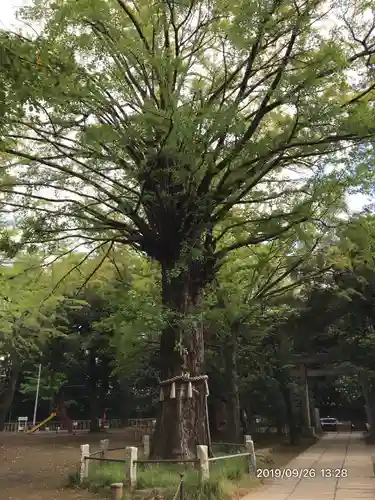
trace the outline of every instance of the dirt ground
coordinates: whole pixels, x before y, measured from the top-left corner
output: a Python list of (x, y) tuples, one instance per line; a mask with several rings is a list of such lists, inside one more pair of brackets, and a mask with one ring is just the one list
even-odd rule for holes
[[(99, 450), (99, 441), (106, 438), (110, 439), (110, 447), (122, 447), (139, 444), (142, 430), (138, 437), (125, 430), (117, 431), (113, 430), (99, 435), (91, 435), (87, 433), (73, 435), (50, 433), (42, 433), (31, 435), (19, 435), (4, 433), (0, 433), (0, 500), (92, 500), (99, 498), (84, 490), (67, 488), (68, 475), (78, 470), (81, 444), (90, 444), (90, 451)], [(283, 466), (296, 455), (311, 443), (304, 443), (299, 447), (276, 450), (271, 453), (272, 458), (277, 466)], [(110, 454), (114, 458), (123, 458), (122, 450)], [(258, 447), (264, 449), (268, 447), (258, 443)]]
[(105, 435), (78, 434), (74, 436), (51, 433), (42, 433), (31, 435), (16, 435), (4, 433), (0, 433), (0, 496), (1, 500), (93, 500), (94, 496), (86, 491), (82, 490), (74, 490), (66, 488), (69, 473), (77, 471), (80, 453), (80, 445), (88, 443), (93, 451), (99, 448), (100, 439), (109, 438), (111, 447), (124, 446), (132, 442), (125, 433), (113, 431)]

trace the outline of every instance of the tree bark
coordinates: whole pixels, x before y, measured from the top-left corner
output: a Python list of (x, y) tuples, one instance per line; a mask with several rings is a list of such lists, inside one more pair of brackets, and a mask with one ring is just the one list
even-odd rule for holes
[(292, 397), (291, 390), (288, 385), (284, 380), (280, 380), (280, 389), (284, 399), (285, 407), (286, 411), (287, 423), (289, 431), (289, 441), (291, 445), (296, 445), (299, 440), (299, 435), (297, 427), (295, 415), (293, 405), (293, 401)]
[(374, 380), (367, 375), (367, 374), (362, 372), (360, 377), (361, 379), (361, 383), (364, 397), (366, 406), (366, 415), (368, 420), (369, 428), (369, 434), (372, 441), (375, 440), (375, 387)]
[(92, 417), (90, 420), (90, 433), (97, 433), (101, 432), (101, 427), (99, 424), (99, 419), (96, 417)]
[(240, 405), (237, 368), (237, 341), (238, 329), (236, 325), (232, 323), (229, 340), (224, 349), (225, 368), (225, 372), (228, 385), (227, 412), (227, 439), (234, 442), (238, 441), (241, 437), (240, 412)]
[(5, 430), (5, 424), (6, 412), (2, 410), (4, 409), (0, 409), (0, 432)]
[(100, 432), (99, 417), (100, 410), (99, 397), (100, 389), (98, 386), (98, 378), (96, 360), (97, 354), (94, 349), (90, 349), (88, 363), (88, 373), (87, 388), (89, 403), (90, 428), (90, 432), (95, 433)]
[(60, 390), (56, 396), (56, 407), (58, 414), (60, 420), (61, 418), (61, 420), (69, 434), (73, 434), (73, 423), (67, 412), (66, 406), (65, 403), (65, 398), (64, 394), (63, 389), (60, 389)]
[[(190, 269), (186, 269), (176, 277), (174, 266), (168, 265), (162, 265), (162, 302), (169, 315), (166, 326), (162, 332), (160, 346), (160, 370), (161, 380), (166, 380), (186, 372), (192, 377), (202, 375), (204, 370), (204, 343), (202, 326), (195, 321), (188, 321), (188, 315), (194, 312), (199, 301), (203, 287), (202, 283), (194, 282), (194, 274)], [(176, 381), (176, 399), (170, 399), (170, 384), (165, 387), (164, 400), (159, 403), (159, 407), (156, 426), (152, 442), (151, 455), (155, 458), (190, 458), (196, 456), (196, 448), (197, 444), (208, 445), (209, 441), (206, 408), (205, 382), (203, 380), (192, 384), (193, 390), (192, 398), (180, 397), (180, 384)]]
[(250, 428), (248, 416), (247, 412), (245, 408), (240, 408), (240, 420), (242, 427), (244, 436), (245, 435), (249, 435), (250, 433)]
[(18, 356), (14, 354), (9, 357), (8, 365), (5, 369), (5, 378), (3, 387), (1, 388), (0, 397), (0, 431), (4, 431), (5, 425), (5, 421), (6, 415), (12, 403), (18, 379), (20, 368)]

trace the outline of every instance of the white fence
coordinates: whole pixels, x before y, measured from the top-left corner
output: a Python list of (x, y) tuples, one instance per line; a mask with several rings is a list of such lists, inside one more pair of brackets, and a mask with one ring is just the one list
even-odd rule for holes
[[(129, 419), (126, 421), (119, 419), (108, 419), (109, 428), (114, 429), (118, 429), (128, 427), (136, 428), (139, 432), (144, 431), (144, 432), (151, 431), (154, 429), (156, 421), (152, 418), (139, 418), (135, 419)], [(56, 431), (65, 429), (64, 423), (55, 419), (48, 422), (39, 429), (42, 430)], [(73, 426), (75, 430), (89, 430), (91, 421), (89, 420), (76, 420), (73, 422), (77, 425)], [(5, 423), (4, 432), (18, 432), (19, 426), (19, 421), (12, 421)], [(31, 429), (33, 426), (31, 422), (26, 423), (26, 430)], [(41, 422), (36, 422), (36, 426)]]
[(80, 467), (79, 480), (82, 485), (89, 477), (89, 471), (90, 461), (109, 462), (113, 462), (122, 463), (124, 467), (124, 483), (128, 485), (132, 488), (135, 488), (137, 480), (137, 464), (168, 463), (182, 464), (188, 462), (198, 464), (200, 481), (203, 482), (208, 480), (210, 476), (210, 463), (215, 461), (243, 457), (247, 457), (248, 461), (248, 473), (254, 477), (256, 474), (256, 459), (253, 441), (249, 435), (245, 436), (245, 443), (246, 452), (209, 458), (208, 455), (208, 447), (204, 445), (197, 445), (197, 458), (186, 460), (179, 459), (167, 460), (149, 460), (150, 446), (150, 436), (144, 435), (142, 441), (142, 446), (140, 450), (143, 458), (138, 460), (138, 447), (124, 447), (124, 459), (114, 459), (106, 456), (108, 452), (118, 450), (119, 448), (109, 449), (109, 439), (100, 441), (100, 451), (90, 452), (90, 444), (81, 445), (80, 450)]
[[(60, 421), (53, 420), (48, 422), (39, 429), (42, 430), (56, 431), (65, 429), (64, 423)], [(89, 430), (91, 421), (89, 420), (75, 420), (76, 425), (74, 425), (74, 430)], [(19, 425), (19, 421), (14, 421), (5, 423), (4, 432), (18, 432)], [(121, 423), (121, 419), (109, 419), (109, 428), (113, 428), (117, 429), (122, 427)], [(26, 430), (30, 429), (35, 426), (33, 426), (31, 421), (26, 424)], [(41, 422), (36, 422), (36, 426)]]
[(137, 419), (129, 419), (127, 420), (127, 424), (128, 426), (145, 427), (151, 427), (154, 425), (155, 425), (156, 420), (153, 418), (139, 418)]
[(250, 435), (245, 435), (245, 446), (246, 452), (229, 455), (226, 455), (208, 458), (208, 450), (207, 446), (198, 446), (198, 450), (199, 454), (198, 457), (200, 461), (201, 471), (201, 475), (205, 479), (209, 479), (210, 473), (209, 466), (210, 462), (215, 462), (221, 460), (235, 458), (243, 456), (243, 457), (247, 457), (248, 463), (248, 470), (249, 474), (255, 476), (256, 474), (256, 458), (254, 446), (254, 443)]

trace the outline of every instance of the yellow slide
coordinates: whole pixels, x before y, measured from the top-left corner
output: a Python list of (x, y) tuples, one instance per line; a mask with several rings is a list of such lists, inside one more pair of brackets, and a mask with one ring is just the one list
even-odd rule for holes
[(29, 434), (33, 433), (45, 424), (56, 416), (56, 412), (52, 412), (50, 416), (46, 418), (46, 419), (29, 430), (25, 433)]

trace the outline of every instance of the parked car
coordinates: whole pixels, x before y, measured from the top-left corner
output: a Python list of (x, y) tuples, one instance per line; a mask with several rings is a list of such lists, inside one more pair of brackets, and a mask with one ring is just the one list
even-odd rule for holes
[(337, 428), (338, 420), (335, 418), (329, 417), (325, 417), (320, 419), (321, 426), (323, 431), (326, 432), (337, 432)]

